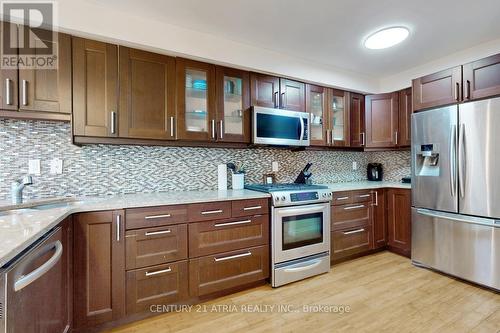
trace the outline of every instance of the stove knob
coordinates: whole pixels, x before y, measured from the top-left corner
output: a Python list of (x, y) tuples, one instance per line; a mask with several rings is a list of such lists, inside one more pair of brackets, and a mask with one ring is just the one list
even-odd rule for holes
[(281, 198), (277, 197), (276, 196), (275, 201), (279, 202), (281, 200), (279, 199)]
[(328, 194), (329, 197), (332, 197), (332, 193), (330, 191)]
[(325, 199), (327, 197), (327, 193), (323, 193), (322, 195)]
[(282, 201), (286, 201), (286, 197), (284, 196), (282, 196), (281, 199)]

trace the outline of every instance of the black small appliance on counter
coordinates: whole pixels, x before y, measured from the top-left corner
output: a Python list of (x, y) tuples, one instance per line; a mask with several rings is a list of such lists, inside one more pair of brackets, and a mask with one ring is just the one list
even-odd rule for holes
[(367, 179), (370, 181), (382, 181), (383, 175), (383, 171), (382, 164), (378, 163), (369, 163), (367, 167)]

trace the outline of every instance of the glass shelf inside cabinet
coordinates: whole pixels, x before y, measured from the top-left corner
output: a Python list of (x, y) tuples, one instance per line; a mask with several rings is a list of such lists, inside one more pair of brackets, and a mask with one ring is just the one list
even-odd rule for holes
[(311, 138), (313, 140), (323, 140), (323, 123), (324, 125), (323, 116), (323, 102), (324, 94), (317, 92), (310, 92), (311, 99), (310, 97), (310, 103), (309, 108), (310, 106)]
[(207, 73), (203, 71), (192, 69), (186, 69), (185, 86), (185, 116), (186, 130), (194, 132), (207, 132), (208, 115), (207, 114), (208, 103), (207, 98)]
[(332, 98), (331, 105), (330, 105), (332, 113), (332, 125), (333, 139), (340, 141), (345, 140), (344, 125), (345, 112), (344, 107), (344, 96), (335, 96), (335, 94)]
[(242, 86), (243, 82), (241, 78), (228, 76), (224, 76), (224, 133), (228, 134), (243, 135), (243, 107)]

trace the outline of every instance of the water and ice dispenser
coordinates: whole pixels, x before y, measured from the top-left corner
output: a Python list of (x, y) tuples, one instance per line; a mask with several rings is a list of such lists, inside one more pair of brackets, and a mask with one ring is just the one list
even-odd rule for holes
[(439, 148), (437, 144), (424, 144), (416, 146), (415, 171), (415, 176), (439, 176), (440, 172), (439, 155), (440, 155)]

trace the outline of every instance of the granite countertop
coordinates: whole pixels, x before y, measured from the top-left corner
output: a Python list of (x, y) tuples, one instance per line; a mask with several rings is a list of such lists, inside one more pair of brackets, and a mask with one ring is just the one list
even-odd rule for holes
[[(26, 203), (22, 205), (22, 209), (8, 210), (13, 208), (10, 203), (0, 203), (0, 268), (39, 239), (67, 217), (74, 213), (156, 206), (179, 204), (262, 198), (269, 198), (270, 194), (247, 190), (239, 190), (213, 191), (192, 191), (118, 195), (106, 197), (100, 197), (66, 198), (56, 202), (53, 198), (42, 202), (40, 200)], [(340, 191), (390, 187), (411, 189), (411, 184), (404, 184), (397, 182), (381, 182), (360, 181), (340, 183), (327, 184), (332, 191)]]

